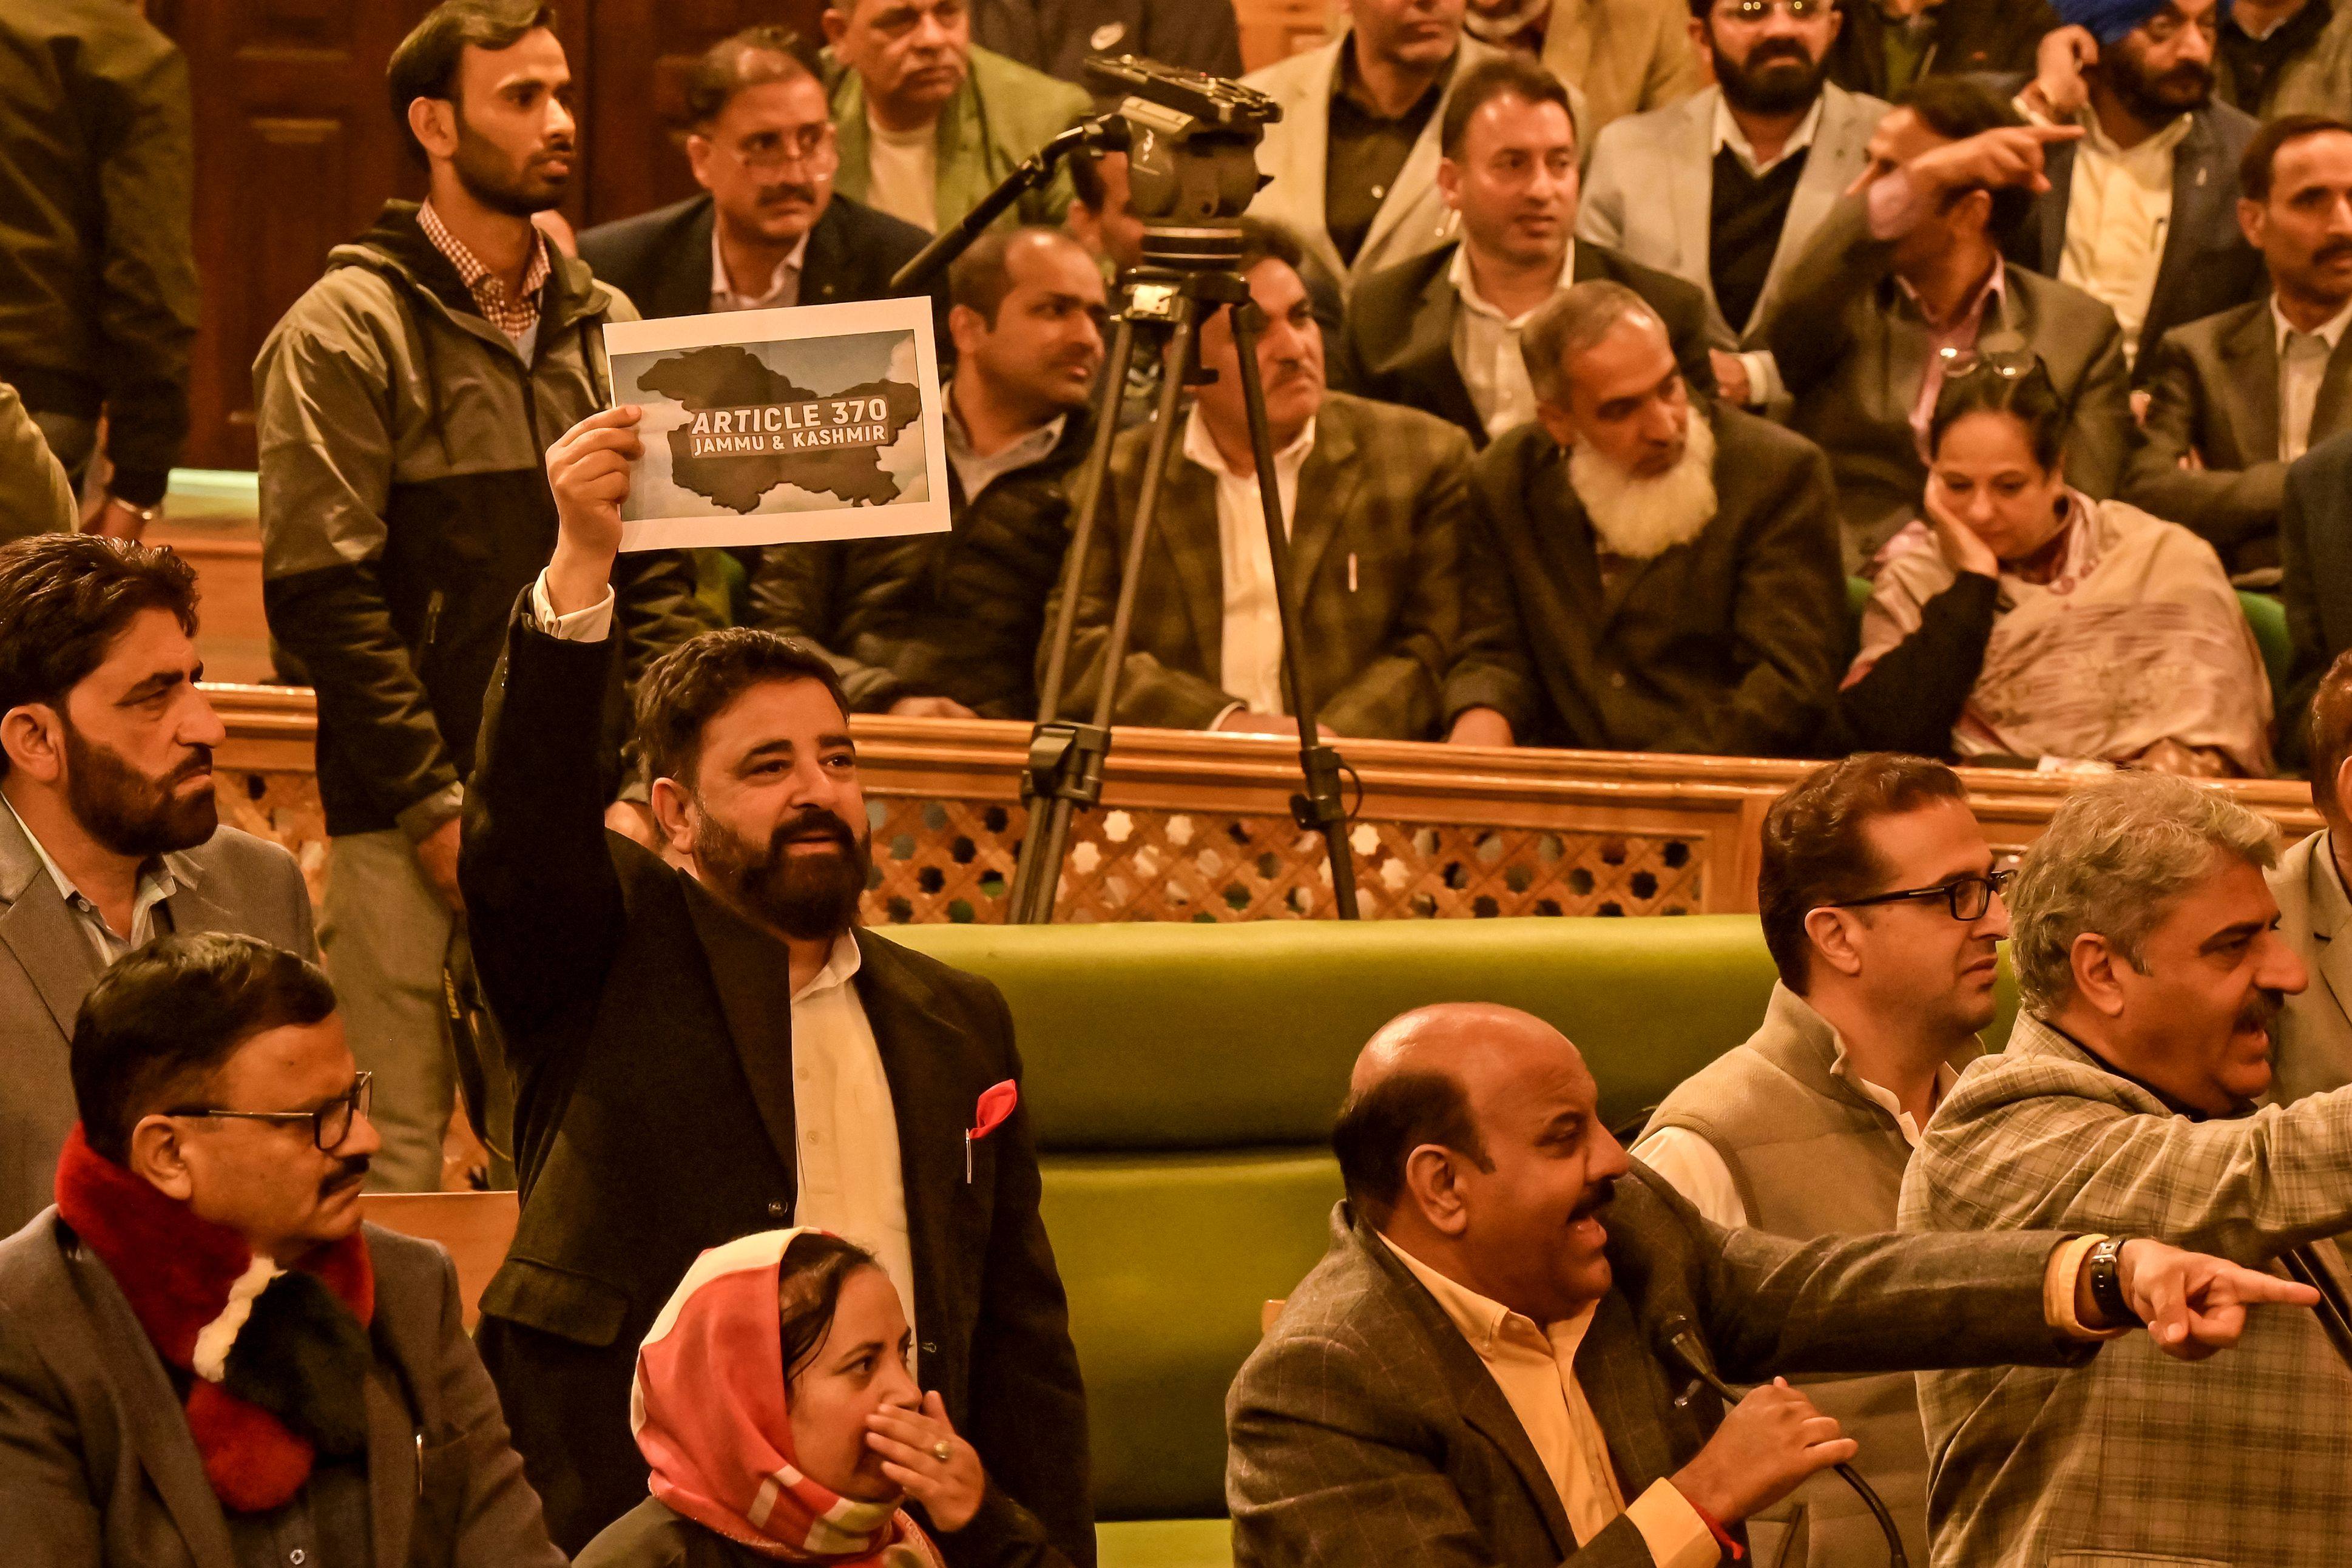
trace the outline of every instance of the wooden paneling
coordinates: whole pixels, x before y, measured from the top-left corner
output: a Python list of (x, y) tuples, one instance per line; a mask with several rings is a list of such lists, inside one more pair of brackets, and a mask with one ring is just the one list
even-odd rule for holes
[(1241, 48), (1245, 70), (1255, 71), (1326, 42), (1332, 34), (1337, 5), (1330, 0), (1235, 0)]

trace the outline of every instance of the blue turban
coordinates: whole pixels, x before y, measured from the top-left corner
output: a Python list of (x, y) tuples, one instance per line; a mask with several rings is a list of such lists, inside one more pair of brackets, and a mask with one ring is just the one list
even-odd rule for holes
[[(2055, 0), (2055, 9), (2062, 24), (2080, 26), (2089, 31), (2102, 47), (2111, 45), (2152, 18), (2165, 5), (2168, 0)], [(2216, 9), (2225, 16), (2229, 9), (2228, 0), (2224, 0)]]

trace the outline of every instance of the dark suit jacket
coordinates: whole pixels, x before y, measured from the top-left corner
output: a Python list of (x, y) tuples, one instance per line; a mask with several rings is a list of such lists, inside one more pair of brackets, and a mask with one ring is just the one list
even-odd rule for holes
[[(1842, 197), (1793, 267), (1770, 330), (1772, 348), (1794, 402), (1790, 426), (1821, 445), (1830, 457), (1844, 531), (1847, 570), (1854, 570), (1918, 512), (1927, 474), (1910, 420), (1931, 351), (1927, 326), (1893, 276), (1894, 245), (1872, 238), (1862, 195)], [(1979, 341), (2002, 331), (2019, 335), (2040, 355), (2068, 413), (2065, 468), (2070, 482), (2095, 499), (2111, 499), (2121, 477), (2131, 424), (2128, 380), (2119, 329), (2110, 309), (2084, 292), (2013, 265), (2005, 268), (2004, 300), (1997, 319), (1989, 306)]]
[[(1332, 361), (1332, 384), (1350, 392), (1433, 413), (1461, 426), (1481, 448), (1489, 439), (1453, 354), (1454, 335), (1462, 303), (1447, 275), (1459, 241), (1368, 277), (1354, 291)], [(1659, 312), (1686, 380), (1701, 392), (1714, 392), (1706, 297), (1695, 286), (1594, 242), (1580, 240), (1574, 247), (1574, 281), (1605, 279), (1631, 287)]]
[[(617, 645), (559, 641), (530, 627), (521, 604), (486, 710), (480, 763), (468, 789), (462, 869), (475, 959), (518, 1079), (514, 1127), (523, 1209), (510, 1255), (484, 1293), (479, 1340), (561, 1543), (572, 1552), (645, 1496), (646, 1468), (628, 1433), (629, 1393), (638, 1343), (698, 1254), (730, 1238), (793, 1223), (797, 1168), (787, 955), (781, 944), (648, 851), (604, 829), (589, 754), (595, 705)], [(984, 1089), (1022, 1075), (1008, 1009), (994, 987), (862, 931), (856, 987), (879, 1047), (896, 1110), (914, 1269), (919, 1373), (1007, 1492), (1044, 1519), (1066, 1556), (1093, 1562), (1085, 1411), (1066, 1303), (1038, 1211), (1039, 1179), (1026, 1109), (976, 1147), (972, 1181), (966, 1182), (962, 1134)]]
[(2283, 762), (2305, 760), (2304, 728), (2307, 710), (2319, 683), (2335, 657), (2352, 645), (2352, 430), (2314, 447), (2285, 473), (2280, 530), (2284, 600), (2293, 643), (2292, 673), (2277, 715)]
[[(1229, 1391), (1227, 1490), (1239, 1568), (1377, 1563), (1390, 1568), (1571, 1563), (1577, 1568), (1648, 1568), (1654, 1560), (1633, 1521), (1622, 1516), (1580, 1549), (1558, 1494), (1510, 1405), (1458, 1328), (1375, 1232), (1342, 1203), (1334, 1210), (1331, 1249), (1296, 1291)], [(1961, 1237), (1830, 1237), (1801, 1242), (1709, 1225), (1662, 1179), (1637, 1164), (1603, 1215), (1613, 1279), (1577, 1355), (1577, 1372), (1628, 1501), (1690, 1460), (1722, 1421), (1721, 1402), (1702, 1387), (1678, 1405), (1690, 1378), (1654, 1350), (1655, 1327), (1674, 1314), (1692, 1320), (1727, 1381), (1751, 1384), (1782, 1373), (1899, 1371), (1925, 1367), (2079, 1363), (2092, 1352), (2045, 1323), (2041, 1290), (2057, 1234), (2025, 1232)]]
[[(77, 916), (68, 908), (14, 815), (0, 808), (0, 1235), (23, 1225), (52, 1201), (58, 1157), (79, 1114), (68, 1068), (68, 1042), (78, 1011), (104, 968)], [(163, 904), (171, 930), (184, 933), (223, 931), (255, 936), (316, 960), (310, 901), (299, 868), (282, 847), (224, 826), (204, 846), (163, 857), (179, 889)]]
[(1736, 410), (1716, 409), (1717, 513), (1697, 538), (1622, 572), (1608, 590), (1601, 588), (1593, 529), (1570, 485), (1567, 455), (1538, 425), (1508, 432), (1480, 456), (1471, 481), (1475, 513), (1511, 599), (1509, 653), (1496, 665), (1500, 708), (1523, 742), (1596, 749), (1761, 756), (1805, 756), (1832, 705), (1851, 640), (1827, 463), (1816, 447), (1770, 423)]
[[(2139, 339), (2140, 363), (2133, 367), (2136, 384), (2147, 379), (2147, 350), (2172, 328), (2260, 297), (2267, 286), (2263, 259), (2245, 241), (2236, 219), (2239, 162), (2258, 124), (2255, 119), (2217, 100), (2192, 113), (2189, 130), (2174, 151), (2171, 218), (2160, 267)], [(2005, 247), (2011, 260), (2053, 279), (2058, 276), (2063, 250), (2075, 143), (2060, 142), (2045, 148), (2045, 174), (2050, 184)]]
[(1034, 465), (999, 477), (975, 501), (965, 498), (958, 471), (949, 464), (952, 524), (945, 533), (770, 546), (762, 551), (750, 586), (751, 624), (796, 637), (818, 649), (833, 664), (854, 711), (878, 712), (906, 696), (947, 696), (989, 719), (1034, 719), (1036, 709), (1034, 662), (1045, 630), (1045, 613), (1066, 553), (1071, 522), (1064, 480), (1086, 456), (1092, 426), (1074, 414), (1052, 452)]
[[(222, 1506), (212, 1489), (171, 1377), (108, 1268), (50, 1209), (0, 1245), (0, 1540), (12, 1564), (106, 1564), (108, 1568), (239, 1568)], [(436, 1245), (366, 1227), (374, 1272), (373, 1361), (365, 1387), (369, 1512), (375, 1567), (561, 1568), (489, 1382), (463, 1329), (457, 1280), (446, 1254)]]
[[(1469, 674), (1466, 616), (1468, 442), (1458, 431), (1429, 414), (1332, 392), (1318, 415), (1315, 445), (1299, 475), (1291, 535), (1289, 580), (1306, 635), (1300, 659), (1324, 724), (1340, 735), (1412, 740), (1433, 739), (1465, 708), (1496, 704), (1489, 679)], [(1203, 729), (1236, 699), (1222, 688), (1223, 576), (1215, 476), (1182, 455), (1181, 425), (1134, 607), (1132, 637), (1119, 681), (1117, 722), (1177, 729)], [(1124, 432), (1115, 449), (1111, 489), (1085, 571), (1063, 715), (1090, 719), (1153, 426)]]
[[(1988, 73), (2032, 75), (2041, 37), (2061, 25), (2048, 0), (1944, 0), (1926, 12), (1930, 40), (1917, 77)], [(1876, 4), (1864, 3), (1841, 8), (1844, 20), (1828, 55), (1829, 79), (1847, 90), (1891, 100), (1883, 43), (1887, 23)]]
[[(579, 253), (599, 279), (615, 284), (647, 319), (709, 313), (712, 280), (711, 248), (715, 219), (713, 200), (706, 194), (663, 208), (585, 229), (578, 237)], [(931, 238), (909, 224), (835, 193), (809, 235), (797, 302), (803, 306), (891, 298), (890, 278)], [(932, 293), (941, 355), (951, 358), (952, 349), (944, 326), (947, 306), (943, 272)]]
[[(2279, 565), (2277, 527), (2288, 465), (2279, 459), (2279, 364), (2274, 321), (2266, 297), (2173, 329), (2149, 353), (2146, 375), (2152, 399), (2135, 442), (2120, 498), (2169, 521), (2179, 522), (2210, 542), (2232, 574)], [(2313, 415), (2309, 447), (2352, 426), (2352, 333), (2347, 333), (2327, 363)], [(2179, 460), (2193, 449), (2204, 466), (2184, 470)]]

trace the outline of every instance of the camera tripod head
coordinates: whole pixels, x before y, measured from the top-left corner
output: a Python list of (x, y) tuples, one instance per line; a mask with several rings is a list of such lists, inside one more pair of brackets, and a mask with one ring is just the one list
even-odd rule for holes
[(1129, 206), (1143, 226), (1142, 251), (1148, 266), (1183, 271), (1230, 267), (1241, 250), (1237, 222), (1264, 182), (1254, 155), (1266, 125), (1280, 120), (1281, 108), (1266, 95), (1235, 82), (1128, 55), (1088, 62), (1087, 69), (1101, 85), (1129, 89), (1118, 111), (1128, 126)]

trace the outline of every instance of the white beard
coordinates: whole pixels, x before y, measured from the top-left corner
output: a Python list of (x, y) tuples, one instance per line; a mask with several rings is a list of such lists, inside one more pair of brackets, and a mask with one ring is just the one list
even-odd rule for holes
[(1584, 443), (1570, 447), (1568, 476), (1572, 492), (1582, 504), (1597, 537), (1609, 552), (1644, 562), (1698, 536), (1716, 514), (1717, 499), (1711, 473), (1717, 444), (1710, 422), (1696, 409), (1689, 418), (1685, 452), (1673, 468), (1653, 479), (1633, 475)]

